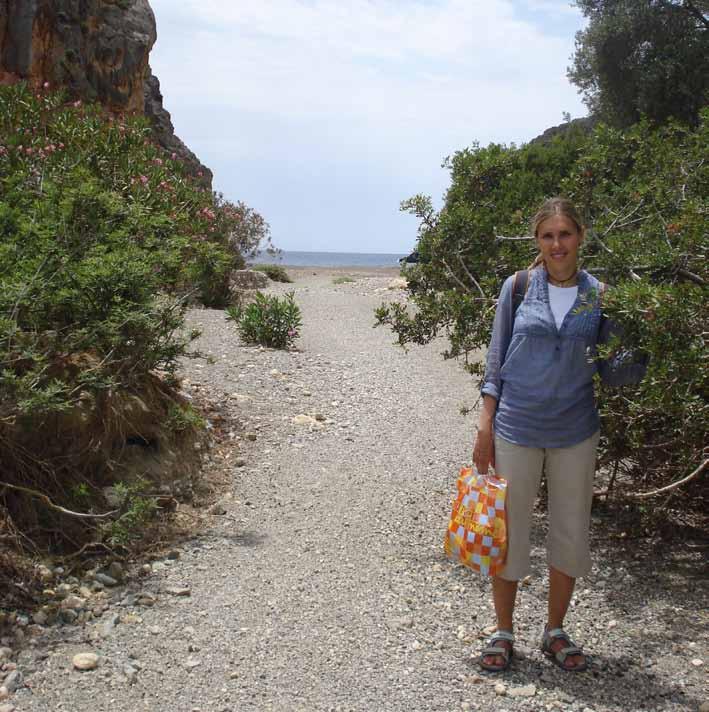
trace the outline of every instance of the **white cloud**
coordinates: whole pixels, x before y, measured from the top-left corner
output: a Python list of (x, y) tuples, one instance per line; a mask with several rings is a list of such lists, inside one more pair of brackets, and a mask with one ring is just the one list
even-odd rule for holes
[[(475, 141), (521, 142), (560, 122), (562, 111), (584, 114), (574, 88), (569, 85), (564, 75), (573, 46), (573, 33), (582, 24), (578, 11), (556, 0), (239, 0), (151, 0), (158, 24), (158, 42), (150, 60), (162, 84), (166, 102), (181, 136), (207, 163), (214, 154), (223, 170), (225, 155), (237, 162), (288, 156), (292, 161), (334, 159), (362, 175), (397, 171), (411, 183), (396, 200), (384, 195), (395, 213), (399, 199), (418, 190), (420, 184), (446, 186), (439, 168), (440, 158)], [(219, 174), (216, 183), (243, 191), (243, 181)], [(261, 211), (278, 215), (277, 195)], [(327, 178), (323, 178), (323, 195), (328, 191)]]
[(457, 105), (457, 112), (469, 113), (478, 100), (487, 102), (517, 91), (520, 84), (532, 78), (563, 78), (568, 41), (546, 36), (534, 25), (516, 19), (512, 5), (504, 0), (428, 2), (373, 2), (366, 0), (315, 0), (309, 3), (296, 0), (247, 0), (236, 3), (225, 0), (153, 0), (158, 20), (174, 15), (193, 27), (173, 48), (164, 47), (159, 25), (158, 51), (167, 53), (172, 93), (193, 94), (197, 86), (203, 102), (235, 104), (251, 111), (279, 114), (285, 111), (296, 117), (353, 116), (385, 121), (401, 112), (414, 111), (424, 119), (438, 115), (438, 105)]

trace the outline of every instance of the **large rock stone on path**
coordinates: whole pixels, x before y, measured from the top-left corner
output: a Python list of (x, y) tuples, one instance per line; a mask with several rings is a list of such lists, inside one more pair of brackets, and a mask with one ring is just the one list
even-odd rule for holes
[(408, 281), (404, 278), (398, 277), (391, 280), (388, 285), (388, 290), (402, 290), (408, 288)]
[(72, 660), (72, 663), (75, 669), (83, 671), (87, 671), (95, 669), (98, 665), (99, 657), (94, 653), (80, 653), (74, 656)]
[(297, 425), (301, 425), (314, 427), (319, 424), (315, 417), (305, 414), (297, 414), (292, 418), (292, 422)]
[(86, 606), (86, 600), (74, 595), (70, 595), (61, 601), (60, 608), (64, 610), (71, 610), (76, 611), (80, 610)]
[(233, 270), (230, 276), (230, 284), (232, 289), (238, 291), (262, 289), (268, 286), (269, 280), (266, 274), (257, 270), (242, 269), (244, 270)]
[(507, 691), (507, 695), (514, 697), (533, 697), (536, 693), (536, 686), (533, 684), (528, 684), (528, 685), (517, 687), (510, 687)]
[(3, 683), (3, 687), (4, 687), (8, 690), (9, 694), (12, 694), (18, 690), (23, 684), (23, 677), (21, 673), (17, 670), (13, 670), (8, 674)]

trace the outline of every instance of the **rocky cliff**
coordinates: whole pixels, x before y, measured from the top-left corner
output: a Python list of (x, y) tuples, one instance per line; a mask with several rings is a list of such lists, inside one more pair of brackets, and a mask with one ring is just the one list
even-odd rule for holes
[(49, 82), (53, 86), (64, 86), (73, 94), (89, 100), (98, 100), (114, 113), (132, 112), (145, 114), (152, 121), (157, 138), (164, 147), (182, 157), (194, 173), (200, 171), (211, 184), (211, 173), (174, 133), (169, 113), (164, 108), (159, 82), (150, 69), (149, 54), (157, 38), (155, 18), (147, 0), (0, 0), (0, 84), (24, 80), (37, 83)]

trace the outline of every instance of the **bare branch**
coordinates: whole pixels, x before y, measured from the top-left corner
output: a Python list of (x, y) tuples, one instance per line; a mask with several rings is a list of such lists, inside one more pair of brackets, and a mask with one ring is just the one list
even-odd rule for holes
[(495, 235), (495, 241), (532, 241), (536, 238), (533, 236), (503, 236)]
[[(678, 275), (701, 286), (706, 286), (707, 282), (702, 277), (683, 268), (677, 268), (674, 272)], [(672, 271), (672, 267), (664, 267), (638, 265), (625, 268), (633, 273), (652, 272)], [(586, 267), (585, 270), (592, 274), (603, 274), (612, 270), (604, 267)]]
[(705, 459), (702, 464), (698, 467), (688, 476), (678, 481), (659, 489), (644, 493), (636, 493), (629, 495), (633, 498), (637, 498), (637, 499), (650, 497), (665, 492), (672, 490), (684, 484), (698, 476), (709, 466), (709, 459)]
[(699, 276), (682, 268), (677, 269), (677, 274), (684, 277), (689, 280), (701, 286), (706, 286), (707, 282)]
[(619, 215), (617, 216), (604, 232), (603, 237), (606, 237), (617, 225), (621, 221), (623, 221), (622, 227), (623, 226), (631, 223), (624, 222), (631, 217), (641, 208), (643, 204), (643, 200), (640, 201), (630, 212), (623, 216)]
[(102, 514), (94, 514), (78, 513), (60, 506), (53, 503), (47, 495), (32, 489), (0, 481), (0, 487), (5, 487), (28, 494), (31, 496), (36, 497), (43, 501), (49, 508), (69, 516), (85, 519), (102, 519), (110, 517), (118, 513), (118, 509)]
[[(608, 268), (602, 267), (583, 267), (586, 271), (592, 274), (603, 274), (612, 271)], [(626, 269), (630, 269), (633, 271), (641, 272), (656, 271), (658, 267), (642, 266), (633, 266)]]
[[(606, 245), (601, 236), (594, 232), (593, 236), (597, 243), (610, 255), (615, 255), (614, 251)], [(634, 281), (641, 281), (639, 276), (632, 267), (627, 267), (628, 271), (631, 277)], [(613, 229), (621, 218), (619, 215), (606, 230), (603, 234), (603, 238)], [(626, 217), (630, 217), (635, 211), (631, 211)], [(635, 210), (636, 210), (641, 206), (638, 205)]]
[(463, 269), (466, 273), (469, 278), (477, 288), (483, 298), (486, 296), (479, 283), (467, 268), (464, 261), (461, 256), (460, 251), (457, 255), (459, 261)]
[(445, 260), (441, 259), (441, 261), (445, 267), (450, 277), (454, 279), (465, 292), (471, 292), (468, 286), (463, 283), (452, 270)]

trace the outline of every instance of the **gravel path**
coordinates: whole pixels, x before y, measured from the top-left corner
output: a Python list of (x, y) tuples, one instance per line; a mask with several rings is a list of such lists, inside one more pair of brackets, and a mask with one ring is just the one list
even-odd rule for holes
[[(403, 353), (385, 328), (373, 329), (373, 309), (384, 299), (402, 299), (402, 292), (385, 289), (395, 273), (356, 271), (354, 283), (333, 284), (334, 270), (292, 270), (296, 284), (270, 286), (272, 293), (294, 290), (305, 321), (297, 351), (283, 352), (244, 346), (220, 312), (194, 311), (189, 320), (204, 329), (199, 347), (214, 359), (186, 364), (188, 380), (225, 404), (244, 424), (234, 437), (247, 464), (234, 469), (233, 486), (221, 502), (226, 514), (212, 517), (210, 527), (181, 548), (179, 558), (155, 562), (149, 575), (116, 590), (107, 611), (85, 625), (54, 627), (47, 645), (28, 646), (17, 659), (27, 684), (11, 697), (18, 711), (215, 712), (262, 710), (314, 711), (575, 710), (582, 712), (708, 709), (706, 580), (701, 578), (701, 552), (671, 555), (643, 541), (622, 547), (601, 515), (595, 515), (595, 563), (591, 575), (580, 582), (568, 620), (568, 631), (594, 655), (591, 671), (573, 676), (550, 665), (536, 649), (544, 620), (545, 578), (541, 527), (535, 542), (535, 570), (518, 596), (518, 656), (510, 672), (500, 676), (481, 674), (470, 658), (493, 621), (489, 582), (444, 560), (442, 539), (458, 467), (470, 458), (473, 418), (459, 411), (475, 401), (470, 379), (457, 364), (441, 360), (444, 341)], [(72, 669), (72, 655), (81, 652), (98, 653), (98, 668), (84, 673)]]

